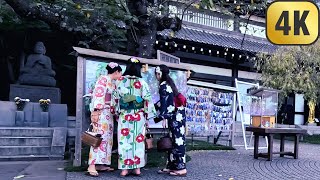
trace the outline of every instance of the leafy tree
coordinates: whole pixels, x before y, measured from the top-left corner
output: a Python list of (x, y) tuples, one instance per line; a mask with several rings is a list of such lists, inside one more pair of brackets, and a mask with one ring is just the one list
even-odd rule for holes
[[(137, 55), (143, 57), (152, 57), (154, 53), (153, 45), (155, 44), (157, 32), (166, 29), (172, 29), (177, 32), (181, 27), (182, 19), (170, 15), (166, 0), (1, 0), (0, 13), (0, 23), (5, 24), (13, 24), (13, 26), (21, 25), (22, 26), (30, 25), (30, 22), (37, 22), (33, 25), (39, 27), (49, 27), (53, 30), (69, 32), (78, 38), (80, 44), (91, 48), (114, 52), (121, 51), (131, 55)], [(217, 11), (238, 17), (242, 15), (263, 15), (267, 4), (267, 0), (241, 0), (237, 1), (233, 0), (175, 0), (181, 3), (185, 9), (191, 6), (201, 9)], [(9, 26), (1, 26), (7, 28)]]
[(314, 44), (309, 46), (298, 46), (282, 47), (277, 50), (274, 54), (270, 55), (260, 54), (258, 59), (255, 63), (255, 67), (262, 72), (261, 79), (265, 86), (270, 87), (281, 90), (284, 97), (290, 93), (299, 93), (304, 94), (304, 98), (308, 101), (309, 111), (308, 123), (314, 122), (315, 114), (315, 104), (320, 101), (320, 41), (318, 41)]

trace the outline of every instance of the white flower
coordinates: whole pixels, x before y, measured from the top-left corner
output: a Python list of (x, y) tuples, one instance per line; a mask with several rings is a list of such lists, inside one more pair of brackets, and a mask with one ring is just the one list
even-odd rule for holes
[(186, 108), (184, 106), (180, 106), (179, 108), (178, 106), (178, 110), (184, 110)]
[(30, 99), (26, 99), (26, 102), (30, 102)]
[(158, 74), (162, 73), (160, 67), (158, 65), (155, 69), (156, 73), (160, 73)]
[(121, 87), (120, 90), (121, 94), (125, 94), (129, 93), (129, 90), (125, 87)]
[(20, 99), (20, 97), (15, 97), (14, 100), (16, 101)]
[(168, 113), (170, 113), (174, 111), (175, 109), (175, 107), (173, 105), (169, 105), (171, 106), (167, 107)]
[(184, 142), (181, 136), (180, 138), (176, 138), (175, 141), (178, 146), (180, 146), (184, 144)]
[(171, 87), (172, 86), (167, 85), (166, 88), (166, 90), (168, 93), (172, 93), (173, 91)]
[(185, 133), (185, 127), (183, 126), (181, 127), (180, 128), (180, 132), (183, 136)]
[(180, 122), (183, 120), (183, 117), (181, 113), (178, 113), (176, 116), (176, 120)]

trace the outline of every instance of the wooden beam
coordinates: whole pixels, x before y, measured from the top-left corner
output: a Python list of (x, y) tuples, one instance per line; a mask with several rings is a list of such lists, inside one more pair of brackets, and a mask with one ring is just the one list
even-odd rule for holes
[(82, 128), (82, 124), (84, 116), (84, 110), (83, 105), (84, 101), (83, 100), (85, 80), (85, 60), (83, 57), (79, 56), (77, 59), (77, 80), (76, 99), (76, 128), (75, 147), (75, 155), (73, 165), (76, 166), (81, 166), (81, 153), (82, 145), (81, 138)]
[(189, 80), (187, 84), (189, 85), (196, 86), (204, 87), (209, 88), (224, 90), (227, 90), (233, 92), (237, 92), (238, 90), (234, 87), (225, 86), (216, 84), (203, 82), (201, 81)]
[[(73, 47), (74, 50), (81, 55), (89, 56), (98, 57), (106, 59), (113, 59), (122, 61), (126, 61), (132, 57), (132, 56), (125, 55), (121, 54), (107, 52), (89, 49), (77, 47)], [(170, 68), (187, 71), (188, 70), (192, 70), (191, 68), (184, 63), (176, 64), (169, 63), (163, 62), (157, 59), (150, 59), (142, 58), (138, 57), (138, 58), (142, 64), (148, 64), (152, 66), (157, 66), (163, 64), (169, 67)]]

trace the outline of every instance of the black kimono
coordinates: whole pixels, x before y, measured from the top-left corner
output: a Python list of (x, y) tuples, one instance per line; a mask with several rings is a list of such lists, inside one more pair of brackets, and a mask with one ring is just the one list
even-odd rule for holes
[(160, 110), (159, 119), (167, 119), (168, 123), (168, 127), (172, 138), (173, 145), (173, 149), (168, 152), (168, 156), (167, 169), (174, 170), (182, 170), (186, 168), (186, 158), (185, 154), (186, 150), (185, 135), (186, 126), (185, 109), (183, 106), (175, 108), (174, 103), (174, 95), (171, 87), (164, 82), (161, 82), (159, 91), (160, 97), (159, 112)]

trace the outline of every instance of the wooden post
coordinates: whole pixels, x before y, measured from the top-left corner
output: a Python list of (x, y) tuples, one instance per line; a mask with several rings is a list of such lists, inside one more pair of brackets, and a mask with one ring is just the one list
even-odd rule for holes
[(268, 161), (272, 161), (273, 157), (273, 138), (274, 134), (269, 134), (268, 139)]
[(294, 144), (294, 159), (298, 159), (299, 147), (299, 138), (301, 135), (300, 134), (296, 134), (294, 138), (295, 139)]
[[(285, 140), (285, 135), (284, 134), (280, 134), (280, 152), (284, 152)], [(284, 154), (280, 154), (280, 157), (284, 157)]]
[(83, 97), (84, 93), (84, 88), (85, 82), (84, 84), (85, 78), (85, 60), (83, 57), (79, 56), (77, 59), (77, 78), (76, 103), (76, 128), (75, 147), (75, 155), (73, 163), (74, 166), (81, 166), (81, 154), (82, 144), (81, 139), (82, 127), (82, 123), (84, 111)]
[(229, 146), (233, 147), (234, 145), (234, 136), (235, 132), (236, 128), (235, 130), (236, 116), (237, 110), (236, 105), (237, 107), (236, 100), (236, 93), (234, 93), (233, 96), (233, 108), (232, 112), (233, 112), (232, 116), (233, 122), (231, 125), (231, 130), (232, 128), (231, 133), (231, 141), (229, 145)]
[(192, 135), (192, 147), (194, 147), (194, 134), (192, 133), (191, 137)]
[(259, 145), (259, 135), (256, 133), (254, 133), (254, 159), (258, 159), (258, 155)]

